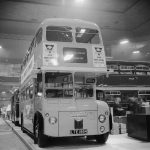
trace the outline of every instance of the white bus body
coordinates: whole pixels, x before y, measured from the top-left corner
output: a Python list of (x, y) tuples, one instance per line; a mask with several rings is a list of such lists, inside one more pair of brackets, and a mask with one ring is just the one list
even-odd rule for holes
[(40, 26), (35, 38), (34, 38), (23, 62), (21, 77), (21, 100), (20, 105), (21, 125), (22, 131), (27, 130), (33, 133), (35, 141), (40, 147), (44, 147), (44, 140), (46, 136), (53, 137), (82, 136), (93, 137), (100, 143), (106, 142), (111, 126), (111, 117), (108, 105), (103, 101), (96, 100), (96, 77), (106, 73), (106, 65), (105, 54), (100, 31), (98, 26), (93, 23), (85, 21), (73, 19), (46, 19)]

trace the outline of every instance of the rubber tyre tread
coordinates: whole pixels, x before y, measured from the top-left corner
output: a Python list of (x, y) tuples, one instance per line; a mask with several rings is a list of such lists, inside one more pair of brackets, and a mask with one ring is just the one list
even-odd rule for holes
[(35, 138), (35, 142), (37, 143), (40, 148), (44, 148), (46, 145), (47, 138), (46, 137), (43, 133), (43, 127), (42, 122), (43, 124), (42, 120), (43, 121), (41, 117), (36, 118), (38, 119), (39, 126), (38, 127), (38, 139)]
[(102, 144), (106, 143), (107, 140), (109, 135), (109, 132), (106, 133), (101, 135), (96, 135), (96, 139), (97, 143)]

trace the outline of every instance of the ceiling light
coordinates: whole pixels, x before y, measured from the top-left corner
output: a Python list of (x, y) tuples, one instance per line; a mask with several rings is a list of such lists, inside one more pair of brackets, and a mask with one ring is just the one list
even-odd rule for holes
[(1, 92), (3, 95), (7, 93), (4, 91)]
[(127, 40), (124, 40), (120, 41), (120, 44), (125, 44), (129, 43), (129, 40), (125, 39)]
[(77, 3), (83, 3), (85, 1), (83, 0), (76, 0)]
[(137, 50), (138, 51), (134, 51), (131, 53), (136, 54), (137, 54), (141, 52)]
[(0, 50), (2, 48), (1, 44), (0, 46)]

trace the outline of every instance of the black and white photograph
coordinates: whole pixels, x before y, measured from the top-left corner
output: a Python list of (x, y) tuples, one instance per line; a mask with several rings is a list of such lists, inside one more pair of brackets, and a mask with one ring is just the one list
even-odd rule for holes
[(0, 3), (0, 150), (106, 150), (150, 150), (150, 0), (1, 0)]

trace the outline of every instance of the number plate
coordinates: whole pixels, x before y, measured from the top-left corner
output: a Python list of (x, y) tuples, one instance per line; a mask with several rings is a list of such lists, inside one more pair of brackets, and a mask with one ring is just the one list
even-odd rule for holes
[(70, 134), (87, 134), (88, 132), (88, 130), (86, 129), (79, 129), (77, 130), (70, 130)]

